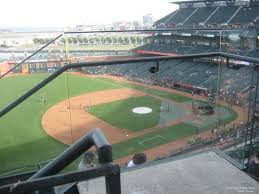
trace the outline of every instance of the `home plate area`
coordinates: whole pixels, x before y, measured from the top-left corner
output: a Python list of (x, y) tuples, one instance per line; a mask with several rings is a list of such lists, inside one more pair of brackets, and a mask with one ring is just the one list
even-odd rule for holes
[(147, 107), (137, 107), (133, 109), (132, 108), (132, 112), (138, 114), (147, 114), (152, 112), (152, 109)]

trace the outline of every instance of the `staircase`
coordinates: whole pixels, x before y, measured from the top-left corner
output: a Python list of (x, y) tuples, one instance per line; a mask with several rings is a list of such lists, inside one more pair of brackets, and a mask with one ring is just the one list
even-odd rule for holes
[(178, 10), (174, 12), (175, 13), (171, 15), (171, 16), (163, 23), (168, 24), (168, 22), (179, 12), (179, 8)]
[(240, 6), (237, 10), (230, 18), (226, 23), (227, 24), (236, 16), (242, 7)]
[(209, 17), (203, 22), (204, 24), (217, 12), (220, 7), (217, 7)]
[(182, 24), (184, 25), (195, 13), (200, 9), (198, 8), (194, 10), (192, 14), (185, 19)]

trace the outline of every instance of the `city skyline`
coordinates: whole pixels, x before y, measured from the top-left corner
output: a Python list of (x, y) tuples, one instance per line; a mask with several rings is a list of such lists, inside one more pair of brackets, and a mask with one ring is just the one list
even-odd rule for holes
[(6, 9), (2, 9), (0, 13), (0, 27), (3, 28), (18, 27), (16, 28), (25, 27), (63, 27), (81, 25), (98, 24), (96, 25), (105, 24), (110, 24), (117, 21), (133, 21), (135, 20), (142, 21), (143, 15), (152, 14), (154, 22), (178, 8), (177, 6), (172, 4), (167, 0), (144, 0), (140, 1), (134, 0), (130, 1), (112, 0), (108, 1), (98, 0), (89, 2), (82, 0), (74, 0), (73, 4), (69, 1), (56, 1), (46, 0), (37, 2), (30, 0), (21, 1), (17, 0), (2, 1), (2, 6)]

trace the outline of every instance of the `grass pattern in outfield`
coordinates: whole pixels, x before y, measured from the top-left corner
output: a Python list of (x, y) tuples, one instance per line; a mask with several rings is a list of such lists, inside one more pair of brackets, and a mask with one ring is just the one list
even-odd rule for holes
[[(41, 116), (52, 106), (68, 97), (67, 82), (66, 75), (62, 75), (32, 96), (16, 108), (0, 119), (0, 128), (1, 132), (0, 141), (0, 171), (37, 163), (41, 161), (53, 158), (64, 150), (67, 146), (59, 142), (48, 136), (42, 128), (41, 123)], [(136, 152), (145, 150), (156, 146), (161, 145), (180, 138), (192, 135), (194, 126), (186, 124), (180, 124), (180, 125), (169, 127), (129, 140), (113, 145), (114, 154), (115, 158), (123, 157)], [(142, 86), (125, 83), (119, 83), (112, 80), (99, 78), (78, 77), (68, 74), (69, 92), (69, 96), (77, 96), (84, 93), (99, 91), (109, 89), (114, 89), (124, 87), (136, 89), (148, 93), (180, 102), (184, 102), (190, 100), (190, 98), (169, 92), (147, 89)], [(49, 74), (38, 74), (36, 75), (11, 77), (0, 80), (1, 99), (0, 104), (1, 108), (13, 101), (45, 78)], [(45, 105), (41, 105), (39, 100), (40, 95), (43, 91), (47, 93), (47, 101)], [(136, 122), (132, 119), (131, 123)], [(233, 117), (227, 119), (230, 121)], [(141, 145), (137, 142), (143, 142)], [(147, 141), (144, 140), (153, 138)]]
[[(35, 163), (52, 158), (63, 151), (67, 146), (55, 140), (46, 134), (41, 125), (41, 117), (49, 108), (58, 102), (67, 98), (68, 94), (67, 92), (66, 77), (65, 75), (59, 77), (40, 91), (36, 93), (16, 108), (0, 119), (0, 128), (1, 132), (0, 139), (0, 171), (6, 169), (10, 169), (26, 165)], [(41, 81), (47, 75), (33, 75), (31, 76), (25, 76), (11, 77), (0, 80), (1, 95), (0, 108), (12, 101), (33, 86)], [(70, 96), (76, 96), (84, 93), (98, 91), (102, 90), (119, 88), (121, 86), (97, 78), (97, 79), (68, 75)], [(44, 90), (47, 94), (47, 101), (45, 105), (40, 105), (39, 96)]]
[[(161, 100), (155, 98), (150, 96), (143, 96), (139, 97), (133, 97), (126, 99), (103, 104), (97, 105), (91, 107), (91, 113), (95, 116), (116, 127), (130, 130), (131, 131), (136, 131), (153, 127), (157, 125), (159, 121), (160, 116), (160, 112)], [(148, 114), (137, 114), (132, 112), (132, 109), (137, 107), (148, 107), (152, 109), (152, 112)]]

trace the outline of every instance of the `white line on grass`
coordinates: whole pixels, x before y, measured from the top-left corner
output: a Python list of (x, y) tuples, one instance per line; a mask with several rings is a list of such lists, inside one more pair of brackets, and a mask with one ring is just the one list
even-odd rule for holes
[(166, 138), (164, 138), (164, 137), (160, 135), (156, 135), (156, 136), (146, 139), (142, 141), (138, 142), (139, 144), (143, 145), (144, 142), (154, 139), (159, 138), (163, 140), (166, 140)]

